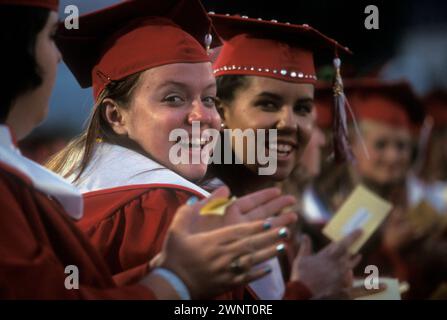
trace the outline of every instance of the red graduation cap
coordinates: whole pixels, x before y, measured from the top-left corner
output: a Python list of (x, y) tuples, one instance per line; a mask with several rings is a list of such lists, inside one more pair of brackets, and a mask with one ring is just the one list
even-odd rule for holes
[(323, 49), (328, 50), (350, 52), (348, 48), (341, 46), (334, 40), (324, 35), (315, 29), (307, 25), (298, 25), (276, 22), (275, 20), (269, 21), (238, 16), (221, 15), (210, 13), (213, 23), (219, 34), (226, 41), (213, 67), (216, 76), (227, 75), (245, 75), (264, 76), (299, 83), (315, 83), (317, 79), (314, 64), (314, 52)]
[(60, 0), (0, 0), (0, 5), (12, 5), (25, 6), (40, 7), (48, 9), (55, 11), (58, 11), (59, 1)]
[(421, 101), (407, 81), (382, 81), (378, 79), (353, 79), (345, 81), (344, 87), (346, 95), (348, 96), (353, 110), (357, 119), (361, 120), (368, 119), (387, 124), (394, 127), (406, 127), (413, 131), (417, 131), (423, 122), (425, 115)]
[(206, 48), (221, 44), (207, 14), (199, 0), (134, 0), (124, 2), (80, 17), (79, 21), (80, 29), (67, 30), (61, 24), (57, 41), (66, 63), (80, 84), (83, 88), (93, 86), (95, 100), (110, 82), (122, 79), (130, 75), (158, 66), (175, 63), (194, 63), (210, 61)]
[(443, 127), (447, 126), (447, 90), (438, 89), (432, 91), (424, 97), (423, 101), (424, 105), (427, 115), (431, 116), (434, 122), (434, 127)]

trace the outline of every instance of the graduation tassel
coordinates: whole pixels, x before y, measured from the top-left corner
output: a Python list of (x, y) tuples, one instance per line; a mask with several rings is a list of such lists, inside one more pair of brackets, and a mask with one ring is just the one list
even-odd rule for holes
[(333, 62), (335, 70), (335, 76), (333, 89), (334, 95), (334, 120), (333, 129), (334, 133), (333, 137), (334, 153), (335, 161), (339, 163), (347, 161), (350, 163), (355, 163), (355, 157), (352, 151), (349, 141), (349, 134), (347, 120), (347, 114), (346, 109), (348, 109), (352, 117), (357, 137), (361, 144), (366, 157), (369, 159), (369, 154), (356, 121), (355, 116), (344, 93), (343, 84), (340, 68), (341, 68), (341, 61), (337, 55), (336, 56)]
[(204, 41), (207, 54), (210, 55), (211, 51), (211, 46), (213, 39), (211, 32), (211, 24), (208, 31), (208, 32), (205, 36), (205, 37)]
[(341, 61), (337, 56), (333, 62), (335, 70), (335, 76), (333, 89), (334, 95), (334, 118), (333, 129), (334, 133), (333, 135), (334, 155), (335, 161), (339, 163), (346, 161), (353, 162), (355, 159), (348, 141), (348, 136), (347, 117), (345, 105), (346, 99), (343, 90), (343, 85), (340, 71)]

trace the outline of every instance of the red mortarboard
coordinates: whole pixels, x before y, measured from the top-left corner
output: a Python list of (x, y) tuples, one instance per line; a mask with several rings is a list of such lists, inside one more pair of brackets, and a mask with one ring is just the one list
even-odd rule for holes
[(95, 100), (108, 83), (150, 68), (173, 63), (192, 63), (210, 61), (205, 48), (204, 42), (207, 34), (214, 35), (212, 46), (220, 44), (211, 22), (199, 0), (134, 0), (121, 3), (80, 17), (79, 21), (80, 29), (67, 30), (61, 25), (58, 36), (58, 44), (62, 52), (64, 60), (83, 88), (93, 86)]
[(58, 11), (59, 1), (60, 0), (0, 0), (0, 5), (16, 5), (25, 6), (40, 7), (49, 9), (54, 11)]
[(275, 21), (268, 21), (237, 16), (229, 16), (209, 13), (219, 34), (226, 41), (213, 67), (216, 76), (229, 75), (245, 75), (264, 76), (299, 83), (315, 83), (317, 78), (315, 71), (313, 54), (318, 50), (323, 49), (338, 50), (350, 52), (347, 48), (340, 45), (334, 40), (324, 35), (315, 29), (307, 25), (295, 25), (287, 23), (279, 23)]
[(424, 119), (424, 111), (420, 100), (412, 89), (409, 83), (405, 81), (389, 82), (381, 81), (377, 79), (352, 79), (344, 82), (344, 88), (356, 117), (358, 120), (367, 119), (387, 124), (394, 127), (406, 127), (412, 130), (417, 129), (422, 123)]
[(429, 115), (433, 118), (435, 127), (443, 127), (447, 126), (447, 90), (438, 89), (431, 92), (424, 98), (424, 106), (427, 113)]

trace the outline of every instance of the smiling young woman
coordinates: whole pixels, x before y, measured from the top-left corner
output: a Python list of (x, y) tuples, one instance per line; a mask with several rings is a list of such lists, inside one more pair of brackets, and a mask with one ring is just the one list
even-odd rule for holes
[[(141, 1), (124, 2), (80, 17), (79, 24), (87, 27), (76, 30), (61, 29), (58, 39), (65, 61), (83, 88), (93, 86), (95, 104), (87, 130), (49, 163), (50, 168), (65, 176), (84, 193), (86, 217), (77, 224), (104, 257), (117, 282), (128, 284), (140, 280), (159, 264), (166, 265), (165, 245), (170, 242), (169, 231), (188, 199), (206, 198), (209, 194), (193, 182), (203, 177), (207, 169), (207, 162), (172, 164), (169, 155), (177, 141), (170, 141), (170, 134), (175, 130), (183, 129), (191, 139), (193, 123), (200, 122), (200, 131), (220, 128), (220, 118), (216, 108), (216, 85), (206, 47), (214, 46), (211, 36), (218, 38), (199, 0), (177, 1)], [(234, 239), (224, 230), (235, 230), (256, 220), (264, 220), (294, 202), (291, 197), (281, 196), (279, 191), (271, 188), (237, 200), (226, 211), (225, 217), (195, 217), (194, 222), (190, 221), (188, 232), (197, 233), (213, 230), (201, 243), (195, 254), (190, 253), (193, 247), (185, 246), (185, 251), (178, 256), (195, 263), (188, 268), (170, 264), (189, 287), (200, 292), (193, 297), (209, 297), (223, 292), (228, 299), (243, 291), (233, 292), (229, 290), (268, 274), (272, 271), (267, 268), (252, 268), (260, 263), (282, 253), (284, 246), (280, 244), (287, 235), (286, 229), (280, 229), (295, 219), (292, 214), (273, 219), (273, 238), (258, 237), (264, 230), (252, 231), (251, 236)], [(194, 155), (196, 142), (180, 146), (190, 157)], [(222, 188), (213, 197), (229, 197), (228, 190)], [(253, 242), (259, 244), (247, 253), (244, 244)], [(221, 241), (237, 242), (223, 250)], [(199, 267), (197, 256), (209, 259)], [(197, 210), (206, 203), (202, 200)], [(153, 261), (148, 268), (148, 260)], [(208, 141), (201, 148), (207, 147)]]
[[(260, 175), (258, 169), (266, 165), (259, 162), (253, 164), (246, 161), (250, 149), (246, 147), (237, 149), (232, 145), (230, 150), (236, 158), (244, 160), (239, 164), (212, 164), (204, 182), (205, 187), (225, 183), (238, 197), (271, 186), (288, 178), (299, 161), (311, 137), (315, 119), (314, 112), (314, 86), (317, 80), (314, 63), (314, 54), (322, 50), (347, 50), (336, 42), (307, 25), (297, 25), (244, 17), (210, 14), (217, 31), (226, 41), (213, 65), (214, 73), (217, 78), (217, 94), (221, 102), (219, 108), (225, 129), (239, 130), (276, 130), (276, 138), (268, 137), (265, 143), (256, 143), (258, 148), (263, 148), (262, 152), (275, 157), (277, 168), (271, 175)], [(359, 256), (351, 256), (345, 247), (354, 241), (360, 235), (355, 232), (338, 243), (332, 243), (316, 254), (311, 254), (309, 238), (302, 241), (299, 254), (284, 262), (284, 269), (290, 271), (290, 280), (285, 287), (279, 266), (275, 261), (271, 261), (277, 273), (277, 290), (265, 290), (263, 295), (274, 299), (286, 297), (281, 295), (290, 283), (303, 283), (308, 296), (319, 297), (344, 297), (350, 285), (351, 268), (359, 262)], [(337, 251), (341, 255), (332, 255)]]
[[(281, 240), (279, 230), (284, 234), (283, 226), (294, 220), (292, 216), (285, 216), (270, 222), (259, 221), (243, 223), (227, 228), (210, 230), (208, 219), (199, 217), (199, 211), (208, 201), (197, 203), (190, 201), (187, 205), (177, 208), (177, 213), (169, 225), (163, 225), (165, 240), (157, 239), (159, 258), (150, 264), (150, 255), (142, 256), (141, 263), (144, 274), (130, 285), (117, 285), (120, 279), (114, 279), (105, 261), (71, 219), (80, 219), (84, 213), (81, 192), (53, 173), (21, 155), (15, 144), (14, 136), (21, 140), (45, 118), (58, 64), (62, 58), (53, 38), (58, 25), (58, 0), (0, 0), (0, 42), (9, 44), (0, 53), (3, 76), (8, 80), (4, 85), (1, 96), (0, 139), (0, 238), (0, 299), (184, 299), (214, 296), (267, 274), (269, 270), (252, 270), (251, 266), (278, 254), (276, 247)], [(250, 216), (254, 206), (263, 208), (262, 204), (269, 199), (277, 199), (278, 210), (291, 201), (286, 197), (278, 199), (279, 191), (269, 190), (255, 201), (239, 201), (233, 208), (233, 219), (246, 212)], [(246, 241), (250, 242), (260, 250), (246, 254)], [(79, 286), (75, 289), (65, 284), (68, 276)], [(146, 1), (127, 1), (125, 6), (151, 3)], [(113, 102), (109, 101), (110, 119), (114, 118)], [(65, 274), (68, 266), (78, 273)], [(243, 272), (234, 273), (234, 260), (238, 271), (244, 266)], [(227, 196), (227, 191), (223, 190), (217, 196)], [(208, 251), (203, 248), (203, 243), (207, 244)]]

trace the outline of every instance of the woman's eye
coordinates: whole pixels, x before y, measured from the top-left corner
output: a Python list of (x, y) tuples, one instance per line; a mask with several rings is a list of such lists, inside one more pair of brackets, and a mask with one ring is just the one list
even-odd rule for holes
[(383, 150), (386, 146), (386, 142), (383, 140), (378, 140), (380, 141), (376, 141), (375, 145), (375, 149), (378, 150)]
[(259, 106), (264, 109), (270, 111), (274, 111), (279, 109), (278, 105), (274, 102), (272, 101), (264, 100), (256, 103), (257, 106)]
[(405, 142), (406, 141), (397, 141), (396, 144), (396, 149), (400, 151), (405, 151), (410, 148), (410, 144)]
[(166, 97), (165, 97), (163, 101), (172, 104), (180, 104), (184, 102), (184, 100), (181, 96), (177, 95), (171, 95)]
[(310, 114), (312, 110), (312, 105), (310, 104), (299, 104), (294, 107), (294, 109), (295, 113), (299, 114), (304, 115)]
[(208, 107), (214, 107), (218, 106), (219, 102), (219, 99), (217, 97), (213, 96), (209, 96), (202, 99), (203, 103)]

